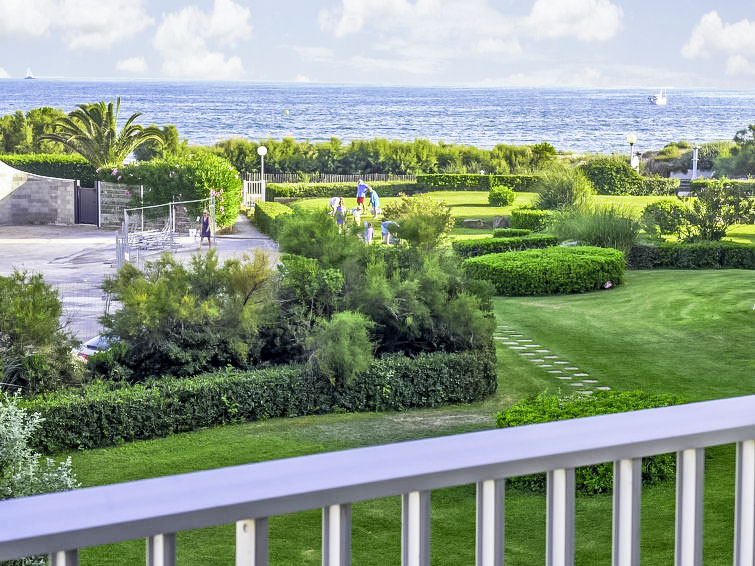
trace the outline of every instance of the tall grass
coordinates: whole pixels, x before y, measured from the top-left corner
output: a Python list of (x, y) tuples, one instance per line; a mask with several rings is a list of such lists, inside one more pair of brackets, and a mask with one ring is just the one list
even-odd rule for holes
[(574, 207), (558, 211), (553, 215), (548, 230), (561, 240), (576, 240), (581, 244), (615, 248), (627, 255), (636, 240), (640, 230), (640, 224), (635, 213), (627, 207), (618, 205), (596, 206)]
[(542, 209), (554, 210), (574, 206), (588, 206), (593, 200), (595, 192), (589, 180), (579, 169), (560, 166), (553, 166), (543, 172), (534, 186), (534, 190), (538, 193), (535, 203), (535, 208)]

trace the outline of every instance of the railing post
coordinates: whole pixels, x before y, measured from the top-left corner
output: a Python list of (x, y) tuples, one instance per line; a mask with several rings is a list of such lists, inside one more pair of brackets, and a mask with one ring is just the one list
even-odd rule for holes
[(575, 502), (574, 497), (575, 481), (574, 468), (552, 470), (547, 473), (547, 493), (546, 566), (574, 566), (574, 532)]
[(175, 533), (168, 533), (151, 536), (147, 538), (146, 559), (147, 566), (176, 566), (176, 537)]
[(323, 508), (322, 513), (322, 566), (349, 566), (351, 562), (351, 504), (337, 504)]
[(735, 525), (734, 546), (734, 566), (752, 566), (755, 562), (755, 440), (737, 442), (736, 469)]
[(641, 458), (617, 460), (613, 465), (613, 533), (612, 562), (613, 566), (638, 566), (640, 553), (640, 526), (642, 473)]
[(236, 566), (268, 566), (268, 518), (259, 518), (236, 521)]
[(704, 449), (687, 449), (677, 453), (676, 515), (676, 531), (675, 562), (676, 566), (702, 566), (702, 540), (704, 455)]
[(64, 551), (58, 551), (49, 555), (49, 562), (50, 566), (79, 566), (79, 557), (78, 550), (68, 550)]
[(504, 544), (505, 494), (505, 479), (500, 480), (487, 480), (477, 483), (476, 526), (476, 566), (502, 566), (504, 562)]
[(429, 566), (430, 562), (430, 491), (415, 491), (402, 495), (402, 542), (401, 546), (402, 552), (402, 566)]

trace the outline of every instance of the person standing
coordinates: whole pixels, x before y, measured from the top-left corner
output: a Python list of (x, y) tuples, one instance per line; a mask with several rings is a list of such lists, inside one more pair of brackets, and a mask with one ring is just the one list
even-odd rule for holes
[(372, 225), (369, 221), (366, 225), (364, 236), (365, 241), (368, 245), (372, 243), (372, 240), (374, 236), (374, 229)]
[(363, 212), (366, 211), (365, 202), (365, 194), (372, 188), (361, 179), (359, 179), (357, 187), (357, 207), (361, 208)]
[(335, 212), (335, 217), (337, 225), (339, 230), (343, 231), (345, 224), (346, 215), (347, 211), (344, 202), (343, 198), (341, 198)]
[(207, 210), (204, 210), (200, 223), (200, 235), (199, 250), (201, 250), (203, 238), (207, 238), (208, 242), (208, 246), (210, 249), (212, 245), (211, 232), (211, 227), (210, 218)]
[(379, 207), (380, 201), (379, 196), (375, 190), (370, 187), (367, 192), (373, 217), (374, 219), (381, 212)]

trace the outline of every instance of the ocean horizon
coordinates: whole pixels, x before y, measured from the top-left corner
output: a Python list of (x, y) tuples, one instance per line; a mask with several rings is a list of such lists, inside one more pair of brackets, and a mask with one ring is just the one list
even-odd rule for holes
[(289, 137), (302, 141), (322, 142), (335, 137), (346, 143), (353, 140), (380, 138), (410, 141), (418, 138), (488, 148), (499, 144), (518, 145), (548, 142), (558, 150), (579, 153), (628, 153), (627, 134), (636, 134), (636, 151), (658, 150), (670, 142), (684, 140), (694, 144), (732, 139), (736, 132), (754, 122), (755, 92), (746, 90), (669, 89), (667, 106), (653, 106), (647, 98), (658, 91), (638, 88), (523, 88), (444, 86), (393, 86), (311, 83), (277, 83), (94, 79), (75, 80), (38, 78), (33, 80), (9, 79), (0, 80), (0, 115), (49, 106), (69, 112), (78, 104), (121, 98), (121, 119), (140, 111), (139, 124), (175, 125), (180, 135), (194, 145), (210, 145), (227, 138), (240, 137), (256, 141)]

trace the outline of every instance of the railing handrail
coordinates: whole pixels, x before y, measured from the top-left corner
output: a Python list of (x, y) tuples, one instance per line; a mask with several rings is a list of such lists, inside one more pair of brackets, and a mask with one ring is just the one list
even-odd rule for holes
[(0, 503), (0, 559), (110, 543), (153, 535), (229, 523), (243, 519), (264, 517), (320, 507), (508, 477), (755, 439), (755, 395), (742, 397), (472, 433), (312, 455), (4, 501)]

